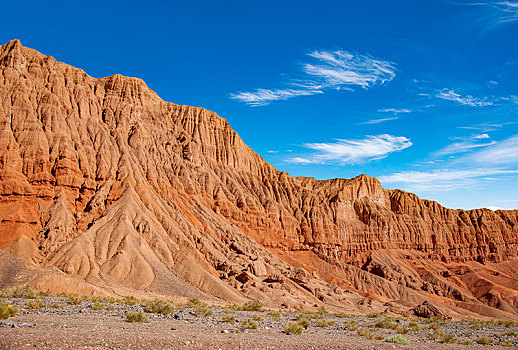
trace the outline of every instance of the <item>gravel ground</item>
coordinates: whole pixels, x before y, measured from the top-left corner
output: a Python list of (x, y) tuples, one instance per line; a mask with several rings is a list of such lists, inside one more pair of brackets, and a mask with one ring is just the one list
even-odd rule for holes
[[(0, 349), (215, 349), (429, 349), (466, 349), (487, 347), (476, 342), (481, 336), (492, 340), (491, 348), (518, 348), (517, 324), (503, 324), (472, 321), (447, 321), (400, 318), (388, 318), (382, 315), (358, 316), (308, 313), (303, 316), (310, 324), (300, 335), (283, 333), (286, 322), (296, 322), (301, 313), (283, 312), (273, 314), (266, 312), (250, 312), (204, 306), (178, 307), (169, 315), (146, 313), (140, 303), (131, 306), (112, 300), (99, 301), (102, 310), (92, 310), (93, 302), (87, 299), (74, 306), (66, 297), (47, 297), (38, 299), (4, 298), (2, 302), (15, 304), (20, 310), (14, 317), (0, 321)], [(132, 323), (127, 321), (126, 312), (143, 312), (150, 321), (143, 323)], [(387, 343), (386, 339), (401, 332), (410, 343), (406, 345)], [(242, 322), (247, 319), (257, 323), (258, 329), (244, 329)], [(223, 317), (234, 318), (234, 323), (223, 322)], [(36, 308), (30, 308), (27, 304), (32, 301)], [(457, 344), (461, 341), (472, 344), (465, 345)], [(38, 300), (43, 304), (38, 306)]]

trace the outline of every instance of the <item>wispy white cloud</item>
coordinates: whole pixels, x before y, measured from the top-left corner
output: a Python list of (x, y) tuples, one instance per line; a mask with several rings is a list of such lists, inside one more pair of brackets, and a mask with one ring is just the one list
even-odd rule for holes
[(303, 71), (308, 74), (314, 77), (325, 86), (335, 88), (345, 85), (360, 86), (363, 88), (368, 88), (376, 85), (380, 85), (390, 81), (395, 77), (395, 67), (393, 63), (377, 59), (367, 55), (354, 54), (344, 51), (338, 50), (333, 52), (325, 51), (315, 51), (309, 54), (310, 57), (315, 58), (318, 62), (317, 64), (307, 63), (303, 65)]
[(464, 153), (487, 146), (494, 145), (497, 141), (488, 141), (491, 137), (486, 133), (482, 134), (476, 134), (465, 137), (452, 137), (451, 139), (457, 141), (433, 153), (434, 156), (437, 157), (448, 155), (452, 155)]
[(291, 87), (284, 89), (258, 89), (248, 92), (239, 92), (230, 94), (230, 98), (246, 103), (252, 106), (264, 106), (274, 101), (285, 100), (295, 97), (313, 95), (332, 89), (337, 90), (350, 90), (354, 87), (360, 87), (365, 89), (391, 81), (396, 76), (396, 69), (394, 63), (374, 58), (368, 55), (355, 54), (337, 49), (336, 51), (315, 51), (307, 55), (314, 61), (302, 64), (302, 70), (305, 75), (304, 79), (294, 79), (287, 85)]
[(391, 113), (395, 115), (403, 113), (411, 113), (412, 111), (413, 110), (402, 108), (403, 109), (389, 108), (382, 108), (384, 109), (379, 109), (378, 112), (385, 113)]
[(446, 0), (455, 5), (461, 5), (480, 8), (483, 12), (477, 14), (479, 22), (485, 24), (487, 29), (495, 25), (501, 25), (518, 21), (518, 2), (507, 0), (503, 1), (493, 0), (480, 0), (476, 1), (470, 0)]
[(292, 157), (294, 158), (289, 158), (285, 160), (288, 162), (298, 164), (313, 164), (318, 162), (316, 161), (308, 158), (296, 157)]
[(495, 144), (497, 142), (493, 141), (486, 143), (479, 143), (479, 144), (467, 141), (462, 141), (464, 142), (459, 142), (451, 144), (438, 151), (434, 153), (435, 156), (439, 156), (450, 155), (468, 152), (478, 148), (490, 146)]
[(358, 124), (377, 124), (382, 123), (387, 121), (396, 120), (400, 118), (398, 117), (388, 117), (390, 118), (385, 118), (375, 119), (360, 123)]
[(318, 90), (306, 90), (284, 89), (286, 90), (278, 89), (273, 90), (263, 89), (258, 89), (253, 92), (242, 92), (232, 93), (230, 96), (231, 98), (239, 101), (244, 102), (252, 106), (262, 106), (267, 105), (273, 101), (284, 100), (299, 96), (304, 96), (317, 94), (323, 92)]
[(436, 97), (441, 99), (453, 101), (457, 102), (461, 104), (466, 105), (473, 107), (479, 107), (490, 106), (494, 104), (494, 102), (490, 100), (486, 97), (482, 98), (477, 98), (470, 95), (461, 96), (461, 95), (457, 93), (453, 90), (447, 89), (443, 89), (436, 94)]
[(479, 151), (465, 157), (464, 161), (476, 163), (488, 166), (516, 166), (518, 163), (518, 135), (514, 135), (491, 146)]
[(461, 129), (474, 130), (484, 133), (485, 133), (497, 130), (507, 125), (514, 124), (517, 122), (501, 122), (503, 123), (495, 122), (487, 122), (485, 123), (481, 123), (469, 126), (461, 126), (457, 128)]
[(470, 5), (486, 6), (494, 9), (492, 16), (497, 23), (508, 23), (518, 21), (518, 2), (514, 1), (483, 1), (481, 2), (471, 3)]
[(408, 171), (400, 172), (388, 175), (380, 176), (379, 179), (383, 184), (402, 186), (409, 191), (421, 191), (425, 192), (432, 191), (436, 192), (453, 190), (461, 188), (471, 188), (477, 181), (486, 180), (488, 176), (514, 175), (518, 174), (518, 170), (482, 168), (477, 168), (468, 170), (450, 169), (444, 169), (427, 171)]
[(390, 153), (397, 152), (412, 146), (412, 142), (405, 137), (382, 134), (383, 135), (367, 136), (363, 139), (355, 140), (338, 139), (336, 142), (324, 143), (306, 143), (302, 146), (317, 152), (304, 157), (298, 157), (287, 159), (288, 162), (295, 162), (301, 164), (324, 164), (328, 163), (351, 164), (359, 164), (387, 157)]
[(463, 180), (481, 177), (499, 175), (518, 174), (518, 170), (487, 169), (474, 169), (468, 170), (446, 169), (434, 170), (428, 172), (410, 171), (399, 172), (394, 174), (381, 176), (379, 177), (380, 181), (388, 183), (412, 183), (416, 184), (425, 183), (433, 183), (439, 181)]
[(476, 139), (488, 139), (491, 137), (486, 133), (482, 134), (479, 134), (473, 135), (469, 138)]
[[(514, 135), (504, 140), (488, 145), (479, 150), (473, 152), (453, 161), (448, 162), (440, 169), (434, 169), (427, 171), (404, 171), (378, 177), (383, 184), (395, 185), (409, 191), (426, 192), (432, 192), (454, 190), (460, 188), (472, 188), (486, 181), (493, 181), (500, 176), (516, 176), (518, 173), (518, 135)], [(481, 134), (472, 136), (472, 138), (487, 139), (485, 134)]]

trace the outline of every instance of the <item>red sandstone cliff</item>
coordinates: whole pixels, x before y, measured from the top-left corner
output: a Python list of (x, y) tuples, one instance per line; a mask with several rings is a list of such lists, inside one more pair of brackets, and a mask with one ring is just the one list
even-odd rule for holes
[[(384, 190), (377, 179), (362, 175), (352, 179), (316, 180), (312, 178), (295, 178), (276, 170), (245, 144), (225, 120), (206, 109), (165, 103), (139, 79), (116, 75), (95, 80), (83, 71), (22, 46), (16, 39), (0, 48), (0, 249), (25, 259), (45, 272), (57, 268), (72, 288), (91, 288), (118, 293), (158, 293), (173, 295), (215, 297), (235, 303), (252, 297), (277, 306), (306, 307), (317, 305), (363, 312), (369, 307), (398, 312), (429, 298), (449, 308), (453, 314), (477, 314), (506, 318), (518, 318), (518, 211), (451, 210), (403, 191)], [(38, 283), (61, 289), (44, 278)]]

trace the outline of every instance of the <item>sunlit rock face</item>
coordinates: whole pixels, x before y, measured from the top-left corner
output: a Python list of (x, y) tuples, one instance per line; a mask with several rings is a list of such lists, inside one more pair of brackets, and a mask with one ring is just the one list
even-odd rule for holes
[(83, 71), (27, 48), (14, 39), (0, 49), (0, 248), (12, 255), (2, 254), (4, 260), (17, 255), (43, 275), (51, 270), (78, 290), (207, 297), (237, 303), (253, 297), (269, 305), (296, 308), (324, 307), (361, 312), (377, 310), (403, 313), (429, 299), (449, 309), (453, 315), (482, 315), (505, 318), (518, 318), (518, 211), (452, 210), (400, 190), (384, 190), (377, 179), (362, 175), (352, 179), (318, 180), (291, 176), (272, 167), (244, 143), (223, 118), (205, 109), (164, 102), (142, 80), (116, 75), (95, 80)]

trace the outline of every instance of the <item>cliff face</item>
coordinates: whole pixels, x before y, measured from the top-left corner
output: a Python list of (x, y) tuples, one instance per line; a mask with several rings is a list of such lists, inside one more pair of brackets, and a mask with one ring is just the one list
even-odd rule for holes
[(318, 305), (362, 311), (366, 306), (397, 309), (431, 298), (459, 313), (471, 312), (509, 318), (518, 317), (518, 211), (452, 210), (402, 191), (384, 190), (376, 179), (362, 175), (355, 178), (318, 181), (312, 178), (294, 178), (273, 168), (245, 144), (224, 119), (205, 109), (172, 104), (161, 100), (141, 79), (119, 76), (95, 79), (80, 70), (24, 47), (15, 39), (0, 49), (0, 249), (22, 257), (45, 270), (55, 266), (68, 275), (105, 290), (219, 298), (237, 302), (253, 297), (278, 306), (303, 307)]

